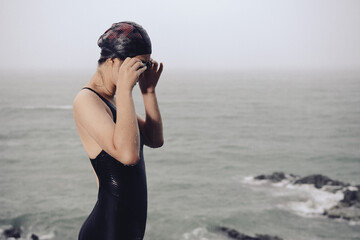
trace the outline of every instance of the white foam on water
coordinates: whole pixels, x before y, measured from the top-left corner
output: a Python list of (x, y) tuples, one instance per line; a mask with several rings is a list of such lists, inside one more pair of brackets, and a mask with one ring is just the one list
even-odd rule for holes
[(349, 186), (348, 189), (348, 190), (353, 191), (358, 191), (359, 189), (357, 187), (353, 186)]
[(317, 214), (323, 214), (326, 209), (329, 209), (337, 204), (341, 200), (342, 200), (344, 196), (342, 192), (340, 191), (333, 193), (328, 192), (309, 187), (310, 186), (302, 186), (298, 188), (300, 189), (299, 194), (301, 194), (301, 199), (283, 204), (279, 204), (278, 206), (288, 208), (293, 211), (301, 215), (308, 215), (306, 216)]
[[(358, 221), (350, 220), (349, 223), (351, 226), (360, 226), (360, 221)], [(344, 219), (343, 221), (345, 221)]]
[(253, 176), (247, 176), (249, 177), (244, 177), (242, 180), (242, 182), (247, 184), (254, 185), (262, 185), (268, 183), (268, 181), (266, 180), (255, 180)]
[(204, 227), (199, 227), (194, 229), (190, 232), (184, 233), (181, 239), (182, 240), (214, 240), (229, 239), (227, 238), (223, 238), (218, 234), (210, 232)]
[(244, 184), (257, 185), (271, 185), (275, 187), (284, 187), (292, 183), (291, 182), (289, 179), (285, 179), (279, 182), (275, 183), (273, 183), (265, 179), (263, 180), (258, 180), (253, 176), (246, 176), (248, 177), (244, 177), (241, 182), (246, 183)]
[(304, 215), (323, 214), (326, 209), (329, 209), (334, 206), (345, 197), (342, 191), (330, 192), (326, 191), (323, 189), (318, 189), (313, 186), (309, 184), (297, 185), (290, 184), (285, 187), (290, 190), (295, 191), (300, 195), (300, 199), (298, 201), (294, 201), (284, 205), (299, 214)]
[(221, 234), (209, 231), (206, 227), (199, 227), (194, 229), (190, 232), (188, 232), (183, 234), (181, 240), (225, 240), (230, 239), (227, 237), (222, 234)]
[(54, 232), (52, 232), (50, 233), (45, 235), (39, 236), (39, 239), (42, 240), (46, 240), (54, 238), (55, 236)]
[(183, 239), (186, 240), (207, 240), (209, 239), (203, 236), (208, 232), (206, 229), (207, 228), (202, 228), (198, 227), (200, 228), (196, 228), (190, 232), (186, 233), (183, 234)]
[[(330, 208), (336, 205), (339, 201), (343, 199), (344, 195), (342, 191), (329, 192), (325, 190), (326, 187), (319, 189), (310, 184), (302, 184), (296, 185), (287, 179), (277, 183), (272, 183), (267, 180), (255, 180), (254, 177), (246, 177), (243, 181), (244, 183), (248, 183), (252, 185), (261, 185), (265, 184), (275, 188), (279, 188), (283, 190), (279, 191), (271, 191), (272, 194), (278, 197), (285, 197), (287, 198), (286, 202), (279, 203), (277, 207), (294, 212), (302, 216), (317, 216), (323, 214), (325, 210)], [(288, 200), (290, 196), (290, 201)]]

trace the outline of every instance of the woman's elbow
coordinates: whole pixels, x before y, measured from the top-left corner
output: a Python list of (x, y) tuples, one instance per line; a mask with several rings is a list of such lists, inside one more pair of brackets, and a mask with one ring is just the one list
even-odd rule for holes
[(162, 147), (164, 143), (164, 139), (161, 139), (156, 146), (158, 148)]
[(164, 142), (164, 140), (163, 139), (159, 139), (161, 140), (151, 142), (149, 145), (149, 147), (154, 148), (159, 148), (163, 146)]

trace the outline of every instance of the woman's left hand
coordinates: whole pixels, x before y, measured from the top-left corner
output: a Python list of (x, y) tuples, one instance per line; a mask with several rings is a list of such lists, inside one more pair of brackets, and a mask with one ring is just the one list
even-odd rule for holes
[(151, 68), (146, 69), (146, 70), (139, 78), (139, 85), (140, 89), (143, 94), (156, 92), (155, 91), (155, 88), (159, 79), (163, 69), (163, 65), (162, 63), (158, 64), (155, 60), (151, 59), (150, 62), (152, 63), (150, 67)]

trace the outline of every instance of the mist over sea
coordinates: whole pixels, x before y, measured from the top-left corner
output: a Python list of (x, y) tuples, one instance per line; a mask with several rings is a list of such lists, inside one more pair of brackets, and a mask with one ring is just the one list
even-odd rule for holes
[[(280, 171), (301, 175), (322, 174), (331, 178), (356, 185), (360, 183), (360, 74), (339, 73), (305, 73), (285, 72), (281, 73), (203, 72), (178, 72), (165, 70), (156, 90), (163, 119), (165, 140), (164, 147), (157, 149), (144, 148), (148, 185), (148, 215), (145, 240), (224, 240), (229, 238), (212, 230), (215, 226), (226, 226), (248, 235), (263, 234), (277, 235), (285, 240), (351, 240), (360, 239), (360, 223), (330, 219), (321, 214), (323, 209), (336, 203), (342, 197), (307, 186), (287, 187), (259, 184), (251, 180), (253, 176)], [(25, 237), (33, 232), (42, 239), (67, 240), (76, 240), (80, 227), (93, 208), (97, 197), (97, 184), (87, 155), (80, 141), (73, 118), (72, 101), (79, 90), (91, 78), (91, 73), (76, 74), (72, 73), (50, 74), (1, 73), (0, 81), (0, 232), (12, 226), (21, 227)], [(133, 94), (137, 112), (144, 116), (142, 100), (137, 85)]]

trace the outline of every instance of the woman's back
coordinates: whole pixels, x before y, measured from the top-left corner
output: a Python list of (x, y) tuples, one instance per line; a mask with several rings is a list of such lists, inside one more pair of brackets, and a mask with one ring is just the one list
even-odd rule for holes
[[(82, 226), (79, 235), (79, 240), (121, 239), (131, 240), (134, 239), (143, 239), (145, 230), (147, 210), (147, 188), (145, 166), (143, 155), (143, 138), (140, 131), (140, 149), (139, 153), (140, 159), (137, 164), (130, 166), (123, 164), (111, 156), (103, 150), (100, 153), (97, 157), (93, 159), (89, 158), (97, 176), (99, 181), (99, 189), (97, 202), (93, 210)], [(92, 89), (87, 88), (95, 93), (106, 103), (113, 113), (113, 119), (116, 123), (116, 109), (112, 104)]]

